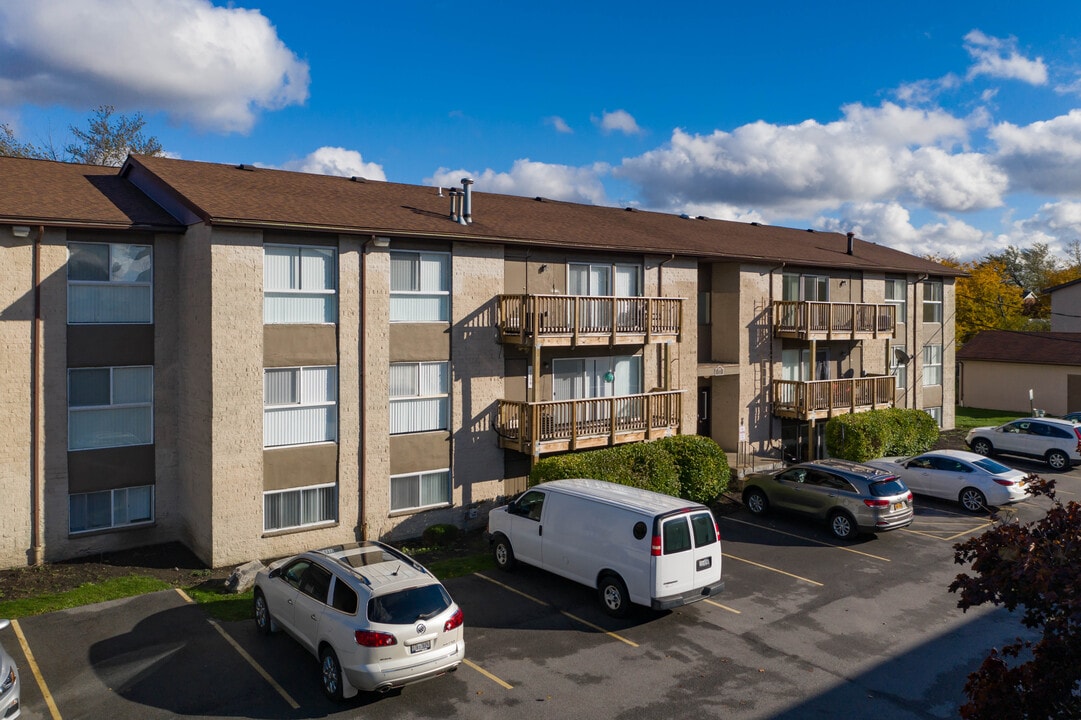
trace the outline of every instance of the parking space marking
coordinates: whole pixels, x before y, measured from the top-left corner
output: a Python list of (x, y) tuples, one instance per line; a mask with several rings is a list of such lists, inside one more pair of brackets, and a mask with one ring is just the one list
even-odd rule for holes
[(474, 575), (511, 592), (515, 593), (537, 604), (554, 609), (561, 614), (574, 621), (584, 625), (635, 648), (639, 647), (638, 644), (626, 638), (567, 612), (562, 610), (547, 602), (534, 597), (526, 593), (480, 573), (474, 573)]
[[(913, 529), (912, 527), (904, 528), (905, 532), (930, 538), (946, 542), (951, 542), (966, 535), (979, 532), (995, 524), (995, 520), (987, 520), (977, 525), (969, 527), (965, 527), (966, 523), (960, 522), (921, 522), (919, 526), (936, 526), (946, 528), (943, 530), (925, 530)], [(959, 525), (966, 528), (960, 532), (953, 532)], [(947, 536), (943, 536), (935, 532), (952, 532)]]
[[(260, 676), (287, 702), (293, 710), (297, 710), (301, 707), (278, 682), (246, 651), (222, 628), (216, 620), (207, 616), (207, 621)], [(180, 588), (175, 588), (176, 591), (186, 603), (193, 604), (194, 600)]]
[(493, 674), (485, 670), (469, 660), (463, 658), (463, 663), (504, 688), (505, 689), (509, 690), (513, 689), (513, 686), (499, 678)]
[(731, 555), (728, 553), (723, 553), (724, 558), (740, 561), (748, 564), (793, 578), (820, 587), (824, 586), (823, 583), (806, 578), (775, 568), (746, 559)]
[(884, 562), (892, 562), (887, 558), (862, 551), (847, 547), (826, 542), (800, 535), (748, 522), (734, 518), (724, 517), (724, 520), (738, 523), (783, 535), (796, 538), (824, 546), (829, 547), (859, 555)]
[(741, 614), (741, 611), (735, 609), (719, 603), (715, 601), (711, 600), (707, 598), (704, 602), (719, 608), (735, 614)]
[(25, 656), (31, 672), (37, 682), (50, 713), (53, 720), (61, 720), (62, 717), (52, 696), (22, 630), (18, 620), (12, 619), (11, 626), (15, 632), (18, 640)]

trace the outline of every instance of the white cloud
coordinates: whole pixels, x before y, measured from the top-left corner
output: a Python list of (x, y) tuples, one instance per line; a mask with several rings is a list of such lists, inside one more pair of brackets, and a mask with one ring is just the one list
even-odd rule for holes
[(546, 118), (545, 123), (552, 125), (557, 132), (567, 134), (573, 134), (573, 130), (562, 117), (557, 116)]
[(983, 74), (994, 78), (1018, 80), (1034, 85), (1045, 85), (1048, 81), (1048, 72), (1042, 56), (1032, 60), (1022, 56), (1018, 51), (1016, 38), (997, 38), (989, 36), (974, 28), (965, 37), (965, 48), (975, 62), (969, 69), (967, 74), (968, 80)]
[(774, 217), (806, 216), (836, 208), (847, 202), (883, 202), (908, 197), (940, 210), (966, 210), (999, 206), (1008, 180), (986, 157), (973, 153), (951, 153), (953, 146), (966, 143), (969, 125), (983, 122), (982, 115), (963, 120), (941, 110), (921, 110), (885, 103), (881, 107), (845, 106), (843, 119), (823, 125), (811, 119), (796, 125), (775, 125), (760, 121), (737, 128), (730, 133), (718, 130), (708, 135), (693, 135), (677, 128), (667, 145), (633, 158), (625, 159), (613, 174), (638, 185), (646, 207), (675, 211), (692, 204), (722, 203)]
[(441, 168), (423, 182), (445, 187), (458, 186), (462, 177), (472, 177), (475, 181), (474, 190), (478, 191), (533, 197), (538, 196), (553, 199), (601, 205), (606, 203), (604, 188), (600, 179), (610, 168), (603, 163), (585, 167), (577, 167), (536, 162), (526, 159), (515, 160), (510, 172), (502, 173), (487, 169), (480, 173), (470, 171)]
[(1053, 252), (1064, 253), (1073, 242), (1081, 242), (1081, 203), (1070, 201), (1059, 201), (1044, 204), (1032, 217), (1013, 222), (1009, 231), (1010, 244), (1022, 247), (1027, 247), (1037, 243), (1047, 244)]
[(104, 103), (139, 112), (165, 112), (174, 120), (190, 122), (203, 129), (225, 132), (246, 132), (253, 126), (258, 112), (303, 103), (308, 97), (309, 67), (285, 46), (266, 17), (258, 11), (232, 7), (215, 7), (207, 0), (36, 0), (0, 4), (0, 104), (62, 104), (82, 110)]
[(612, 112), (604, 112), (599, 120), (597, 121), (602, 130), (606, 132), (621, 132), (627, 135), (636, 135), (642, 132), (633, 116), (625, 110), (620, 109)]
[(1024, 127), (1005, 122), (991, 128), (988, 136), (998, 144), (996, 161), (1010, 173), (1011, 183), (1015, 189), (1036, 191), (1056, 195), (1081, 196), (1081, 174), (1077, 171), (1081, 160), (1081, 110), (1071, 110), (1068, 114), (1045, 121), (1034, 122)]
[(1005, 249), (1005, 244), (998, 243), (987, 233), (953, 217), (943, 216), (940, 221), (916, 227), (912, 222), (909, 210), (896, 202), (882, 203), (855, 203), (844, 207), (837, 217), (819, 217), (815, 224), (824, 229), (839, 232), (853, 231), (859, 238), (918, 256), (954, 257), (961, 262)]
[(284, 163), (282, 167), (286, 170), (317, 174), (351, 177), (361, 177), (371, 180), (385, 181), (386, 177), (382, 166), (376, 163), (365, 162), (358, 151), (337, 147), (323, 146), (303, 158)]

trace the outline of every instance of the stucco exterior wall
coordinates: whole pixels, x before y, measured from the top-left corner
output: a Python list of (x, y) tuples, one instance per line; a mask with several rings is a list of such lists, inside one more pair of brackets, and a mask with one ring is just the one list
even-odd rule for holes
[(1081, 332), (1081, 283), (1077, 283), (1057, 290), (1051, 294), (1051, 324), (1050, 331), (1055, 332)]
[[(1044, 410), (1047, 414), (1060, 415), (1079, 409), (1067, 406), (1067, 385), (1069, 376), (1081, 377), (1081, 362), (1074, 366), (1046, 365), (965, 360), (962, 365), (961, 376), (962, 388), (959, 403), (966, 407), (1007, 411), (1027, 415), (1034, 408)], [(1030, 405), (1029, 394), (1030, 388), (1034, 394)]]

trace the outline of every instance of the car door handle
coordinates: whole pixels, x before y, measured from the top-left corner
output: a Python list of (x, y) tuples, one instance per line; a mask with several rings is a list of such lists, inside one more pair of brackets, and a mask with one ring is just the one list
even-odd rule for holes
[(539, 525), (538, 526), (538, 535), (541, 536), (543, 535), (543, 526)]
[(310, 617), (312, 621), (316, 621), (317, 620), (317, 616), (316, 614), (312, 614)]
[(294, 600), (292, 599), (287, 600), (288, 604), (292, 605), (294, 604)]

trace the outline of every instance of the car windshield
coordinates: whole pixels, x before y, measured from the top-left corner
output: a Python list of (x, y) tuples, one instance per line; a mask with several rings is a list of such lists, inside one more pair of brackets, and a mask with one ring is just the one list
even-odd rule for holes
[(882, 497), (905, 494), (908, 490), (904, 483), (897, 477), (889, 477), (879, 481), (870, 483), (869, 488), (871, 495), (878, 497)]
[(453, 603), (449, 595), (441, 585), (433, 584), (403, 590), (370, 598), (368, 605), (368, 618), (373, 622), (391, 624), (410, 624), (417, 620), (425, 620), (436, 616), (448, 608)]
[(980, 458), (982, 459), (972, 461), (972, 464), (993, 474), (1003, 474), (1011, 471), (1012, 469), (990, 458)]

